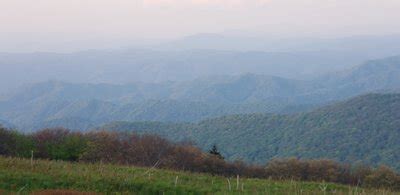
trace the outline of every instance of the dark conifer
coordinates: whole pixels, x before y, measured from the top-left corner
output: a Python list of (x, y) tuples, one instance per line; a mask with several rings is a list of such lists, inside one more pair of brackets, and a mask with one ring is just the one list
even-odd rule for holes
[(225, 159), (224, 158), (219, 151), (216, 145), (214, 144), (209, 152), (210, 154), (217, 157), (221, 159)]

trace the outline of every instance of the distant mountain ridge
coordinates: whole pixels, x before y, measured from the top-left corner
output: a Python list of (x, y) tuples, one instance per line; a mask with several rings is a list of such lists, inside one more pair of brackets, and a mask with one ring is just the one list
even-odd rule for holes
[(4, 90), (11, 90), (20, 85), (57, 79), (68, 82), (83, 83), (106, 83), (123, 84), (137, 82), (189, 81), (199, 77), (206, 77), (212, 75), (240, 75), (248, 72), (288, 78), (299, 79), (309, 78), (330, 72), (345, 69), (370, 59), (382, 58), (400, 54), (400, 35), (374, 36), (360, 36), (331, 39), (272, 39), (268, 37), (246, 37), (209, 34), (200, 34), (172, 42), (152, 47), (144, 47), (129, 49), (99, 50), (91, 50), (69, 53), (36, 52), (32, 53), (0, 53), (0, 70), (3, 74), (0, 80), (0, 96)]
[(41, 83), (23, 88), (9, 95), (7, 99), (0, 104), (0, 117), (12, 122), (22, 129), (27, 130), (32, 130), (52, 124), (57, 125), (63, 125), (62, 121), (68, 121), (72, 119), (79, 121), (70, 126), (65, 122), (63, 126), (84, 129), (113, 121), (152, 121), (191, 122), (225, 115), (247, 113), (290, 113), (309, 110), (315, 107), (362, 94), (373, 92), (389, 92), (398, 90), (400, 85), (400, 56), (396, 56), (385, 59), (370, 61), (349, 71), (332, 74), (311, 80), (299, 80), (287, 79), (279, 77), (249, 74), (237, 76), (224, 76), (200, 78), (189, 82), (137, 83), (123, 85), (107, 84), (84, 84), (53, 81)]
[(240, 158), (252, 162), (264, 162), (273, 158), (285, 157), (314, 158), (327, 158), (334, 159), (344, 162), (375, 164), (386, 164), (399, 169), (400, 153), (400, 143), (398, 139), (400, 135), (400, 94), (370, 94), (368, 95), (360, 96), (311, 111), (292, 115), (260, 114), (234, 115), (206, 120), (196, 123), (171, 123), (149, 122), (114, 122), (103, 126), (99, 129), (122, 131), (133, 131), (141, 133), (155, 133), (177, 141), (192, 140), (199, 144), (203, 149), (207, 149), (216, 143), (227, 158), (233, 160)]

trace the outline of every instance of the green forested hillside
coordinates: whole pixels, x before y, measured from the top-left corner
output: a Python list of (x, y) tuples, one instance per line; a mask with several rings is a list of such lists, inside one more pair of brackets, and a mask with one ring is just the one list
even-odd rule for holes
[(369, 94), (338, 103), (309, 112), (298, 114), (286, 115), (264, 114), (235, 115), (206, 120), (198, 123), (176, 124), (171, 123), (143, 122), (134, 123), (124, 122), (116, 122), (103, 126), (104, 129), (123, 131), (134, 131), (159, 134), (175, 140), (184, 140), (189, 139), (194, 141), (204, 148), (208, 148), (213, 144), (218, 144), (224, 155), (230, 159), (242, 159), (253, 162), (263, 163), (272, 158), (294, 156), (302, 158), (329, 158), (351, 163), (384, 164), (400, 169), (400, 116), (400, 94)]

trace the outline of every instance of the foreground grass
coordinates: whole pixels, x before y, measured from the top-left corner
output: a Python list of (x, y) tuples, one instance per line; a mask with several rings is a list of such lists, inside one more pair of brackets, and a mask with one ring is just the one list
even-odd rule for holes
[(56, 189), (61, 190), (71, 190), (84, 192), (101, 193), (107, 194), (111, 193), (134, 194), (400, 194), (400, 193), (390, 192), (382, 190), (369, 190), (334, 184), (307, 182), (279, 181), (239, 178), (239, 186), (236, 178), (226, 178), (204, 174), (200, 174), (143, 168), (111, 165), (95, 164), (71, 163), (67, 162), (38, 160), (31, 161), (26, 159), (10, 158), (0, 157), (0, 190), (0, 194), (5, 193), (16, 193), (25, 194), (42, 191), (46, 194), (44, 190)]

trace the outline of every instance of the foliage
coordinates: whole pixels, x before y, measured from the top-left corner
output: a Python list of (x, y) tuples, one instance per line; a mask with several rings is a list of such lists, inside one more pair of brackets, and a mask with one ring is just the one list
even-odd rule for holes
[(36, 146), (35, 147), (35, 156), (40, 158), (44, 158), (60, 160), (78, 160), (81, 154), (86, 147), (86, 141), (82, 134), (77, 132), (72, 132), (66, 129), (60, 128), (55, 129), (45, 129), (41, 131), (35, 132), (34, 134), (30, 135), (35, 142)]
[(30, 157), (32, 151), (34, 147), (34, 143), (32, 139), (28, 136), (26, 136), (16, 131), (9, 130), (4, 128), (0, 126), (0, 155), (9, 156), (26, 157)]
[(217, 158), (224, 159), (224, 158), (219, 151), (216, 145), (214, 144), (209, 152), (210, 154), (216, 156)]
[(385, 166), (380, 166), (377, 170), (372, 172), (371, 174), (366, 176), (365, 181), (365, 185), (370, 187), (379, 188), (384, 188), (387, 186), (392, 186), (392, 188), (396, 190), (400, 190), (400, 175), (395, 173), (389, 168)]
[[(219, 152), (216, 146), (211, 150), (212, 154), (203, 152), (192, 144), (188, 142), (174, 143), (155, 135), (140, 135), (129, 133), (124, 133), (101, 131), (82, 133), (78, 133), (63, 129), (47, 129), (28, 135), (23, 135), (2, 128), (0, 136), (0, 140), (4, 140), (0, 146), (1, 155), (12, 156), (22, 156), (19, 154), (26, 154), (30, 151), (34, 151), (34, 158), (75, 161), (91, 163), (126, 165), (155, 168), (160, 168), (181, 171), (186, 171), (231, 177), (239, 176), (251, 178), (271, 178), (276, 180), (321, 181), (380, 188), (389, 188), (395, 190), (400, 190), (398, 186), (400, 175), (387, 167), (375, 169), (367, 167), (351, 166), (347, 164), (343, 164), (330, 160), (319, 160), (277, 159), (270, 161), (266, 166), (252, 165), (239, 161), (229, 162), (218, 156)], [(18, 142), (18, 144), (28, 143), (28, 146), (17, 146), (16, 141), (22, 137), (26, 137), (34, 142)]]

